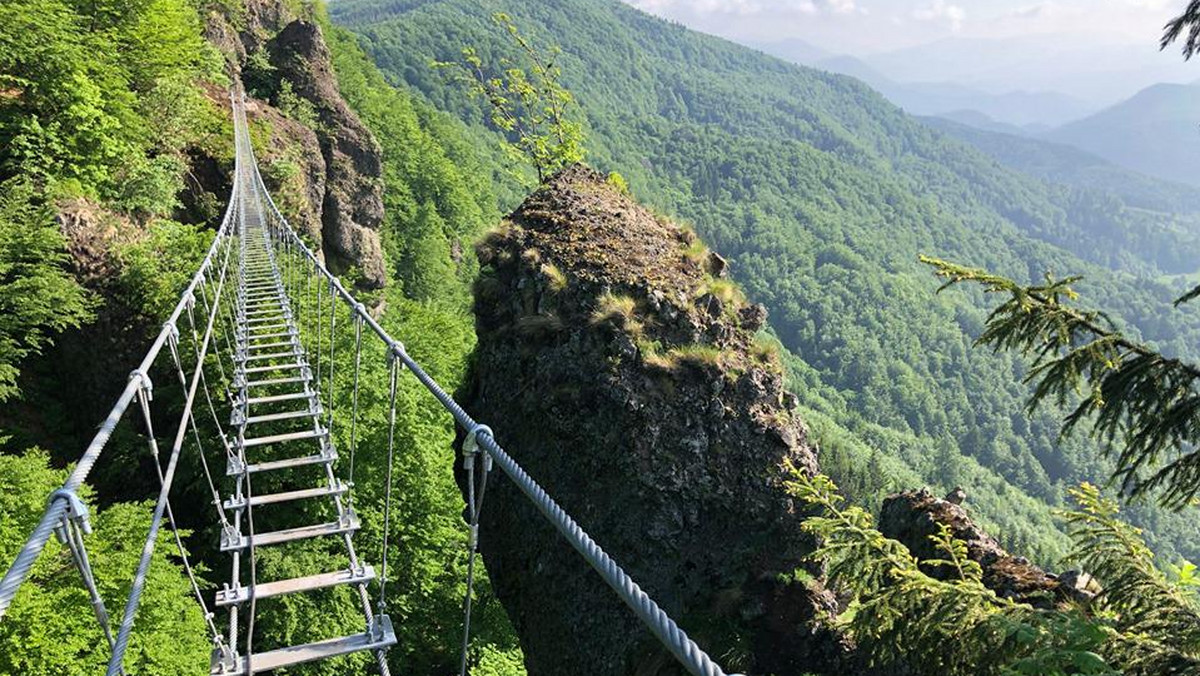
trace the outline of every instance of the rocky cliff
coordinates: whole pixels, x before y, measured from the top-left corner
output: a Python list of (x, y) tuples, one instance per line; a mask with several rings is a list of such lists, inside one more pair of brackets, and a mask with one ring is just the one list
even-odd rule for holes
[[(276, 197), (290, 202), (284, 210), (297, 228), (309, 235), (333, 271), (340, 273), (352, 266), (361, 271), (360, 284), (367, 288), (380, 288), (387, 282), (379, 231), (383, 220), (382, 157), (378, 142), (340, 94), (329, 49), (318, 25), (292, 12), (282, 0), (245, 0), (245, 13), (236, 20), (216, 12), (210, 15), (206, 34), (226, 55), (235, 74), (241, 76), (253, 101), (247, 110), (249, 119), (270, 131), (264, 148), (260, 149), (265, 178)], [(295, 110), (280, 110), (285, 90), (313, 115), (312, 120), (298, 119)], [(286, 164), (287, 170), (272, 171), (276, 164)]]
[[(817, 626), (834, 608), (831, 595), (793, 575), (814, 543), (800, 530), (800, 507), (784, 490), (785, 462), (815, 472), (818, 458), (785, 390), (776, 356), (755, 337), (766, 319), (763, 308), (748, 304), (725, 278), (725, 261), (704, 249), (692, 233), (654, 216), (589, 169), (577, 166), (561, 173), (531, 196), (477, 250), (483, 271), (476, 288), (478, 347), (462, 398), (468, 409), (484, 412), (498, 439), (633, 577), (702, 644), (731, 668), (783, 675), (835, 670), (845, 654), (837, 636)], [(482, 523), (481, 548), (493, 585), (519, 632), (530, 674), (676, 674), (674, 662), (574, 551), (561, 541), (498, 471), (489, 490)]]

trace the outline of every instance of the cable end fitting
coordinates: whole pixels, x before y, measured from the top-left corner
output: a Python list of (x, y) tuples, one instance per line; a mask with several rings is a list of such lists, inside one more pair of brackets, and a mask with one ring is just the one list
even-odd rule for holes
[(153, 398), (153, 384), (151, 379), (146, 371), (139, 368), (131, 372), (129, 376), (129, 381), (139, 380), (140, 388), (145, 393), (148, 400)]

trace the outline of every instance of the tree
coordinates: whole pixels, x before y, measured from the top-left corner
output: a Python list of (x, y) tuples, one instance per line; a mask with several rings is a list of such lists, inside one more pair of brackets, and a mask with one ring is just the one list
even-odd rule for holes
[(1186, 34), (1182, 50), (1185, 59), (1189, 59), (1200, 50), (1200, 0), (1189, 0), (1183, 12), (1165, 25), (1163, 35), (1160, 41), (1160, 49), (1164, 49)]
[(445, 234), (444, 223), (433, 204), (426, 202), (420, 206), (404, 243), (398, 274), (403, 283), (405, 295), (416, 300), (426, 300), (450, 295), (460, 288), (450, 256), (450, 244)]
[[(1007, 295), (1007, 299), (992, 311), (976, 343), (993, 347), (996, 351), (1012, 350), (1033, 360), (1025, 380), (1035, 386), (1026, 403), (1030, 414), (1048, 401), (1073, 408), (1062, 423), (1061, 436), (1067, 436), (1086, 420), (1091, 422), (1091, 432), (1117, 460), (1112, 479), (1119, 482), (1122, 492), (1132, 497), (1154, 494), (1166, 507), (1181, 508), (1191, 503), (1200, 492), (1200, 391), (1200, 367), (1160, 353), (1123, 335), (1104, 312), (1074, 306), (1078, 295), (1072, 287), (1080, 278), (1048, 279), (1041, 285), (1022, 286), (1009, 278), (922, 255), (921, 261), (934, 267), (936, 275), (946, 281), (939, 291), (966, 282), (979, 283), (987, 292)], [(1180, 304), (1200, 295), (1200, 286), (1176, 301)]]
[[(92, 610), (88, 593), (66, 549), (52, 539), (0, 624), (0, 673), (33, 676), (81, 676), (101, 672), (112, 654)], [(165, 676), (203, 671), (208, 662), (211, 646), (201, 611), (186, 576), (170, 555), (175, 551), (170, 537), (160, 537), (125, 664), (126, 673)], [(148, 503), (118, 503), (92, 513), (93, 533), (84, 539), (100, 593), (105, 602), (115, 630), (136, 569), (150, 521), (151, 507)], [(46, 496), (65, 481), (66, 471), (50, 469), (46, 452), (32, 450), (21, 456), (0, 456), (0, 561), (11, 562), (42, 514)]]
[(19, 362), (29, 355), (39, 353), (51, 342), (53, 334), (67, 328), (77, 326), (90, 316), (90, 302), (83, 289), (64, 269), (67, 258), (63, 237), (55, 226), (50, 207), (35, 197), (34, 189), (29, 182), (18, 178), (0, 184), (0, 403), (18, 393), (16, 382)]
[(463, 48), (461, 62), (435, 62), (434, 66), (454, 71), (456, 80), (466, 83), (470, 96), (483, 98), (491, 107), (491, 123), (507, 137), (505, 149), (514, 160), (527, 160), (537, 172), (539, 183), (544, 181), (558, 169), (582, 160), (584, 156), (582, 124), (573, 117), (574, 95), (560, 84), (561, 71), (556, 62), (562, 51), (557, 47), (540, 50), (521, 33), (509, 15), (496, 12), (492, 20), (507, 32), (519, 49), (518, 60), (503, 56), (496, 67), (486, 66), (474, 47)]

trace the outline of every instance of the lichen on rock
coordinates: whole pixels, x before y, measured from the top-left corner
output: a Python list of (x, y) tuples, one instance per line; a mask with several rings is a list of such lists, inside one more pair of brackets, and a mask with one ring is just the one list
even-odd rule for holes
[[(537, 191), (477, 248), (483, 272), (476, 287), (477, 349), (461, 400), (494, 428), (497, 439), (663, 607), (728, 668), (783, 675), (825, 671), (845, 655), (838, 636), (819, 625), (836, 609), (832, 597), (808, 576), (795, 576), (815, 543), (800, 529), (802, 507), (785, 490), (786, 461), (809, 472), (817, 471), (816, 451), (783, 388), (783, 372), (774, 358), (754, 348), (766, 311), (747, 302), (725, 276), (725, 262), (697, 246), (695, 235), (647, 211), (587, 167), (566, 168)], [(530, 674), (675, 674), (675, 663), (575, 552), (559, 538), (506, 479), (491, 479), (482, 525), (481, 547), (493, 585), (517, 628)]]

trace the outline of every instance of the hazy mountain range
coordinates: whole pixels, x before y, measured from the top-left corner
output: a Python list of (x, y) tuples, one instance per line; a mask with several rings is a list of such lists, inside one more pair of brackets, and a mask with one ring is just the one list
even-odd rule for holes
[[(1200, 186), (1200, 85), (1195, 84), (1200, 68), (1180, 60), (1175, 53), (1161, 54), (1153, 48), (1122, 46), (1054, 50), (1054, 44), (1041, 37), (1004, 41), (944, 40), (908, 49), (862, 57), (835, 55), (798, 39), (755, 45), (765, 52), (790, 61), (860, 79), (911, 114), (939, 117), (983, 131), (1067, 144), (1109, 163), (1147, 175)], [(1040, 156), (1056, 155), (1054, 149), (1042, 149)]]

